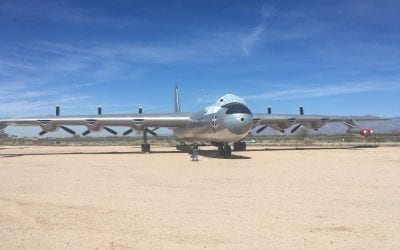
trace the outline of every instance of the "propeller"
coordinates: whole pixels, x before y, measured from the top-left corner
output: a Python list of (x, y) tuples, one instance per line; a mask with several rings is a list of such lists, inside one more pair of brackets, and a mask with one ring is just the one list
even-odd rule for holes
[(151, 129), (151, 130), (147, 128), (144, 130), (154, 136), (158, 136), (157, 135), (154, 131), (156, 131), (158, 128)]
[(76, 133), (75, 131), (67, 127), (63, 126), (61, 126), (62, 129), (67, 132), (73, 135), (77, 134)]
[(92, 132), (89, 130), (87, 130), (81, 134), (84, 136), (86, 136)]
[(256, 133), (260, 133), (268, 127), (268, 125), (265, 125), (263, 126), (256, 131)]
[(123, 133), (124, 137), (125, 136), (133, 132), (132, 128), (128, 130), (124, 132)]
[(48, 132), (43, 130), (40, 132), (39, 131), (39, 135), (42, 136)]
[[(103, 127), (106, 131), (114, 135), (116, 135), (119, 133), (114, 130), (108, 127)], [(81, 134), (84, 136), (86, 136), (92, 132), (91, 130), (87, 130)]]
[(298, 125), (291, 130), (291, 133), (293, 133), (299, 129), (302, 125), (303, 124), (300, 124)]
[(105, 130), (114, 135), (115, 135), (119, 134), (114, 130), (108, 127), (104, 127)]
[[(158, 128), (151, 129), (145, 128), (144, 131), (145, 132), (149, 133), (154, 136), (157, 136), (157, 133), (153, 132), (156, 131)], [(123, 133), (124, 136), (128, 135), (133, 132), (132, 128), (124, 132)]]
[[(304, 114), (304, 106), (299, 106), (299, 113), (302, 117)], [(291, 133), (293, 133), (297, 131), (302, 125), (303, 124), (300, 124), (298, 125), (291, 130)]]
[[(60, 128), (69, 133), (73, 135), (77, 134), (76, 133), (75, 131), (69, 128), (64, 126), (60, 126)], [(47, 132), (48, 134), (48, 131), (42, 130), (43, 131), (39, 132), (39, 135), (42, 136), (46, 134)]]

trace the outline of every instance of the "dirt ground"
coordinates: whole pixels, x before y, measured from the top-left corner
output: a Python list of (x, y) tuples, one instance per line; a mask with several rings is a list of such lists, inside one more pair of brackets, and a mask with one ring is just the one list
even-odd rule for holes
[(153, 148), (156, 152), (142, 155), (137, 147), (37, 147), (0, 147), (0, 249), (24, 248), (29, 249), (74, 249), (78, 248), (123, 249), (127, 248), (142, 249), (341, 249), (400, 249), (400, 147), (336, 149), (309, 149), (299, 150), (276, 148), (251, 147), (247, 152), (235, 152), (233, 157), (228, 159), (216, 158), (212, 149), (203, 147), (199, 162), (191, 162), (188, 154), (179, 152), (173, 148)]

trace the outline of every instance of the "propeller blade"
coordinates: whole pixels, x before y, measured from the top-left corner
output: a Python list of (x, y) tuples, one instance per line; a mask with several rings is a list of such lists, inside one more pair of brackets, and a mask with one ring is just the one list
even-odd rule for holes
[(43, 130), (40, 132), (39, 131), (39, 135), (42, 136), (48, 132)]
[(81, 134), (84, 136), (86, 136), (92, 132), (89, 130), (87, 130)]
[(105, 130), (114, 135), (115, 135), (119, 134), (114, 130), (108, 127), (104, 127)]
[(260, 133), (268, 127), (268, 125), (265, 125), (263, 126), (256, 131), (256, 133)]
[(130, 129), (126, 131), (122, 134), (125, 136), (133, 132), (133, 131), (134, 130)]
[(299, 129), (302, 125), (303, 124), (300, 124), (298, 125), (291, 130), (291, 133), (293, 133)]
[(67, 132), (73, 135), (77, 134), (76, 133), (75, 131), (67, 127), (63, 126), (61, 126), (62, 129)]
[(146, 128), (146, 131), (152, 135), (154, 136), (158, 136), (157, 135), (154, 131), (158, 129), (159, 128), (156, 128), (152, 130)]

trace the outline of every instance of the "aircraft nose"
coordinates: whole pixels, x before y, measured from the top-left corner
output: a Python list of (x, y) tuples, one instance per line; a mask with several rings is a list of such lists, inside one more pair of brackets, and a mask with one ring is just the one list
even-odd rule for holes
[(225, 124), (228, 130), (233, 133), (239, 135), (243, 135), (247, 134), (250, 130), (252, 126), (253, 119), (253, 115), (251, 114), (230, 114), (225, 116)]

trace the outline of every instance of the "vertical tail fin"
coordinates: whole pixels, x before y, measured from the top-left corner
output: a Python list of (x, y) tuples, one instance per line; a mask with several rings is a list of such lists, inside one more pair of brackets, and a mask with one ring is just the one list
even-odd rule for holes
[(175, 112), (181, 112), (180, 104), (179, 89), (177, 85), (175, 87)]

